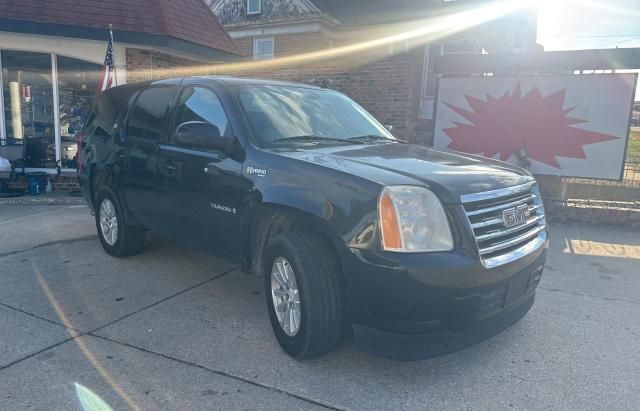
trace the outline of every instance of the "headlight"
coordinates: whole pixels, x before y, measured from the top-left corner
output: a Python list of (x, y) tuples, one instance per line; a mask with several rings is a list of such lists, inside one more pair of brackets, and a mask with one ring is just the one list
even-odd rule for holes
[(433, 192), (423, 187), (413, 186), (390, 186), (384, 188), (380, 196), (378, 208), (379, 214), (383, 249), (390, 251), (405, 252), (419, 252), (448, 251), (453, 249), (453, 240), (447, 217), (440, 201)]

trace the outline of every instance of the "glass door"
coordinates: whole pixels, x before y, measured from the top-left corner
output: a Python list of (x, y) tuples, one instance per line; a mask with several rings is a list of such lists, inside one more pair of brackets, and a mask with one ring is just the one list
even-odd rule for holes
[(19, 51), (8, 51), (1, 51), (3, 89), (7, 144), (18, 145), (24, 145), (24, 156), (21, 166), (29, 168), (56, 168), (56, 159), (51, 54)]
[(57, 56), (60, 122), (61, 150), (61, 169), (76, 169), (76, 151), (77, 153), (76, 137), (90, 111), (97, 93), (97, 87), (102, 67), (101, 65), (63, 56)]

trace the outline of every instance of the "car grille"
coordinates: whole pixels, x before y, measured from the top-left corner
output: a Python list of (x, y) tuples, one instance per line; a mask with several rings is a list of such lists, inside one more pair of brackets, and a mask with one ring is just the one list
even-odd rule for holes
[[(535, 182), (531, 182), (523, 185), (497, 190), (461, 196), (461, 201), (474, 234), (480, 256), (485, 267), (490, 268), (511, 262), (532, 252), (544, 245), (547, 239), (545, 215), (541, 197)], [(509, 227), (505, 222), (505, 211), (512, 214), (518, 211), (522, 220)]]

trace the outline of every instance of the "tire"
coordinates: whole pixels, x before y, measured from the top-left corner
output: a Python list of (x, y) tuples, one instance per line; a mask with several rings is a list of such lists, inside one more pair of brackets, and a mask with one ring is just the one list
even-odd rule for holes
[[(99, 190), (97, 197), (95, 213), (96, 228), (98, 232), (98, 236), (105, 251), (109, 254), (116, 257), (122, 257), (132, 255), (140, 252), (144, 246), (145, 231), (144, 228), (127, 225), (127, 218), (118, 197), (112, 189), (108, 187), (104, 187)], [(113, 224), (109, 230), (101, 225), (101, 221), (102, 217), (107, 217), (106, 224), (115, 222), (115, 232)]]
[[(340, 279), (340, 267), (333, 251), (320, 237), (310, 232), (287, 232), (276, 236), (270, 240), (265, 255), (263, 268), (265, 291), (269, 316), (276, 338), (283, 350), (296, 359), (301, 360), (320, 356), (332, 350), (339, 342), (343, 328), (344, 291)], [(297, 331), (292, 334), (292, 329), (282, 325), (274, 306), (278, 304), (285, 317), (293, 310), (294, 321), (289, 324), (295, 324), (295, 297), (285, 296), (291, 309), (283, 311), (282, 305), (279, 301), (286, 287), (282, 287), (282, 282), (277, 279), (277, 275), (272, 278), (272, 268), (277, 272), (277, 262), (282, 265), (286, 262), (292, 270), (297, 293), (292, 294), (299, 296), (299, 306), (300, 312)], [(278, 289), (280, 296), (276, 296), (271, 284)], [(294, 303), (289, 303), (292, 298)]]

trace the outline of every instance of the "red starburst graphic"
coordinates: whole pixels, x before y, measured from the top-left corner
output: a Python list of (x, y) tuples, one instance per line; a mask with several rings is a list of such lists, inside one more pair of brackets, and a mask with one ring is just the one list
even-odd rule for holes
[(499, 153), (501, 160), (505, 161), (521, 148), (525, 149), (528, 157), (559, 169), (562, 168), (555, 157), (565, 157), (585, 159), (584, 145), (617, 139), (618, 137), (574, 127), (572, 125), (586, 123), (584, 120), (567, 116), (575, 107), (564, 109), (566, 89), (561, 89), (543, 98), (536, 86), (523, 97), (519, 82), (511, 94), (507, 92), (498, 98), (487, 94), (485, 101), (472, 96), (464, 95), (472, 111), (446, 103), (446, 105), (472, 124), (465, 124), (453, 121), (454, 126), (443, 130), (452, 141), (447, 147), (455, 150), (493, 157)]

